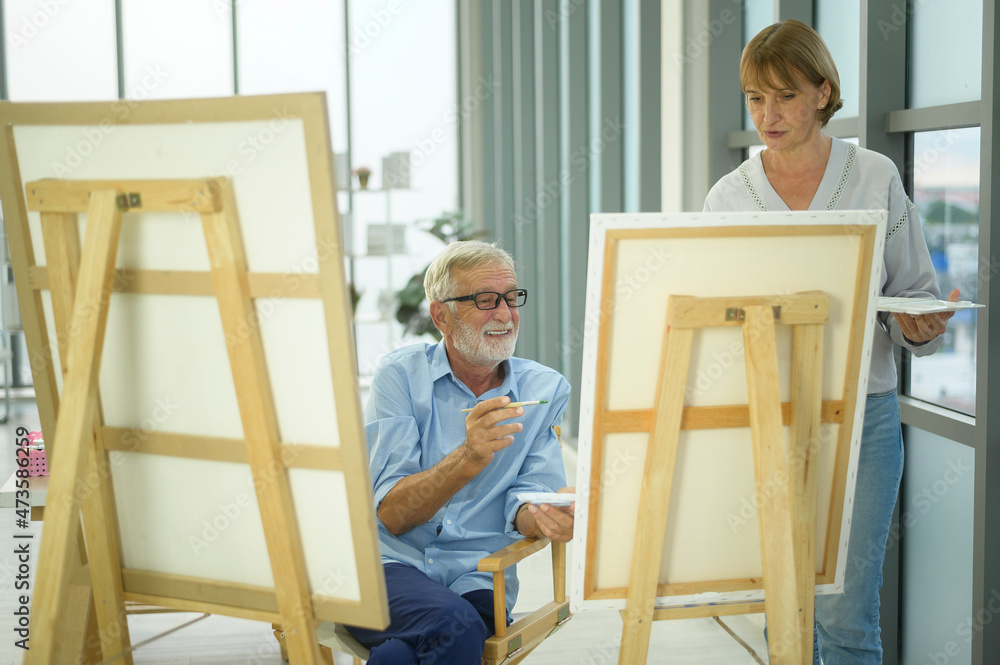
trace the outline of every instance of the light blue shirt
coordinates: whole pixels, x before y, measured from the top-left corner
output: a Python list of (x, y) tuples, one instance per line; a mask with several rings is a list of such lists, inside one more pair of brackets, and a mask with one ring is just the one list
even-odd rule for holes
[[(519, 505), (516, 494), (527, 491), (555, 491), (567, 485), (558, 439), (552, 427), (561, 423), (571, 389), (562, 374), (528, 359), (511, 358), (503, 362), (504, 376), (502, 385), (478, 397), (452, 373), (444, 344), (411, 345), (388, 354), (376, 369), (365, 411), (366, 432), (376, 508), (400, 479), (431, 468), (465, 442), (465, 414), (461, 411), (482, 401), (505, 395), (513, 401), (548, 400), (548, 404), (526, 407), (523, 415), (508, 421), (523, 423), (523, 430), (515, 434), (513, 444), (496, 453), (489, 465), (445, 503), (429, 521), (395, 537), (378, 521), (383, 563), (396, 562), (412, 566), (459, 594), (492, 587), (492, 573), (477, 571), (478, 560), (522, 538), (512, 523)], [(509, 613), (516, 599), (518, 584), (513, 567), (506, 572), (507, 608)]]

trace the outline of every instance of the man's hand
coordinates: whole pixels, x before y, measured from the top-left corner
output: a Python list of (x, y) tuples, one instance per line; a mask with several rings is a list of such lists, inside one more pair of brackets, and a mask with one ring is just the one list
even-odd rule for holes
[[(527, 504), (527, 508), (518, 512), (515, 525), (520, 533), (528, 537), (547, 537), (554, 541), (567, 542), (573, 539), (575, 503), (567, 507), (544, 504), (539, 505)], [(560, 493), (575, 493), (575, 487), (566, 487), (559, 490)]]
[[(921, 343), (931, 341), (945, 331), (947, 322), (954, 314), (953, 311), (914, 316), (903, 313), (892, 313), (896, 320), (905, 338), (914, 343)], [(948, 302), (958, 302), (960, 295), (960, 289), (953, 289), (948, 298)]]
[(414, 527), (427, 521), (453, 496), (492, 461), (495, 452), (509, 446), (513, 441), (513, 435), (523, 429), (522, 423), (504, 423), (503, 421), (522, 415), (524, 408), (503, 409), (511, 400), (505, 396), (484, 401), (476, 405), (466, 418), (466, 440), (440, 462), (429, 469), (401, 479), (385, 497), (378, 508), (377, 515), (389, 532), (395, 535), (401, 535)]
[(505, 448), (512, 444), (514, 439), (513, 435), (523, 429), (522, 423), (503, 423), (508, 419), (523, 415), (524, 411), (523, 406), (511, 409), (503, 408), (511, 402), (509, 397), (503, 396), (481, 402), (475, 406), (466, 419), (466, 439), (462, 446), (465, 460), (473, 474), (478, 473), (491, 462), (496, 452)]

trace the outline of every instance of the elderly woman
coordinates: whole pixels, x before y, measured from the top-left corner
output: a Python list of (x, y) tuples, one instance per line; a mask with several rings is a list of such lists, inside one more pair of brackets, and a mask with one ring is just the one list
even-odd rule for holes
[[(748, 43), (741, 56), (740, 77), (747, 106), (765, 149), (723, 178), (712, 188), (705, 202), (704, 211), (880, 209), (889, 210), (881, 283), (881, 295), (923, 298), (941, 297), (915, 207), (908, 199), (895, 165), (887, 157), (824, 134), (821, 130), (842, 104), (837, 69), (824, 42), (812, 28), (798, 21), (786, 20), (765, 28)], [(921, 357), (939, 349), (949, 314), (917, 316), (881, 313), (873, 346), (846, 573), (844, 594), (816, 597), (816, 629), (818, 645), (813, 662), (828, 665), (882, 664), (879, 620), (879, 595), (886, 542), (902, 472), (903, 452), (892, 345), (893, 341)], [(960, 293), (955, 289), (948, 298), (956, 301)]]

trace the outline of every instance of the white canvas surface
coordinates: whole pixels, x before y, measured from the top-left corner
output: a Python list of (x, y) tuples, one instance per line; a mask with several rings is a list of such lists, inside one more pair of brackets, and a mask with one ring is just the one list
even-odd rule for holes
[[(598, 490), (597, 535), (590, 534), (589, 501), (577, 500), (572, 602), (576, 608), (623, 608), (638, 518), (643, 514), (639, 501), (648, 433), (609, 433), (595, 441), (594, 422), (600, 322), (609, 321), (606, 410), (653, 409), (663, 341), (667, 299), (671, 294), (703, 297), (784, 294), (820, 289), (830, 297), (830, 323), (826, 324), (822, 400), (842, 400), (857, 277), (866, 281), (869, 297), (862, 324), (866, 326), (857, 390), (864, 396), (884, 235), (884, 213), (834, 212), (830, 213), (624, 214), (592, 215), (588, 277), (577, 491), (580, 498)], [(660, 583), (695, 583), (761, 577), (760, 538), (756, 514), (753, 460), (749, 428), (681, 430), (661, 570)], [(701, 329), (695, 333), (684, 406), (712, 406), (748, 403), (741, 327)], [(872, 266), (858, 266), (860, 236), (841, 233), (820, 236), (716, 237), (712, 229), (775, 226), (879, 225)], [(840, 424), (822, 425), (817, 532), (817, 569), (821, 569), (834, 483), (834, 462)], [(835, 583), (816, 587), (818, 593), (837, 592), (842, 582), (863, 401), (848, 417), (855, 418), (842, 523)], [(605, 266), (608, 233), (661, 228), (704, 229), (700, 237), (619, 239), (610, 288), (614, 294), (610, 305), (601, 296), (609, 266)], [(732, 592), (708, 592), (659, 597), (658, 606), (729, 602), (763, 597), (763, 590)], [(789, 402), (790, 330), (778, 324), (776, 331), (782, 402)], [(600, 487), (590, 487), (594, 446), (601, 448)], [(592, 573), (597, 597), (586, 596), (585, 573)], [(587, 546), (593, 538), (597, 545), (591, 558)]]
[[(155, 179), (227, 176), (232, 180), (250, 272), (317, 275), (320, 257), (339, 263), (339, 247), (317, 247), (303, 120), (284, 117), (278, 107), (273, 117), (255, 121), (101, 126), (17, 125), (13, 130), (22, 183), (44, 178), (87, 179)], [(161, 432), (240, 438), (244, 435), (217, 302), (214, 297), (119, 294), (112, 295), (100, 379), (105, 425)], [(271, 587), (274, 581), (248, 465), (113, 451), (111, 471), (120, 527), (123, 567)], [(257, 318), (247, 324), (260, 328), (282, 442), (340, 447), (331, 372), (329, 338), (321, 300), (292, 299), (300, 285), (288, 278), (267, 298), (256, 298)], [(335, 599), (360, 600), (358, 564), (355, 558), (343, 472), (293, 468), (289, 473), (312, 591)], [(200, 215), (193, 211), (179, 214), (151, 213), (125, 215), (117, 267), (154, 270), (208, 271), (210, 267)], [(46, 265), (38, 212), (27, 213), (36, 265)], [(60, 367), (50, 294), (44, 291), (42, 301), (54, 362)], [(80, 214), (81, 245), (85, 234), (87, 214)]]

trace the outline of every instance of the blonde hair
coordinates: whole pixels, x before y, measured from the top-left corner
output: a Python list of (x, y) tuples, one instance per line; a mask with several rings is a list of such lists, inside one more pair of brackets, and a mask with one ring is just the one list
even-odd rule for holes
[(466, 270), (484, 265), (501, 264), (516, 272), (515, 262), (507, 252), (497, 245), (476, 240), (452, 242), (443, 249), (427, 268), (424, 278), (424, 288), (428, 301), (441, 301), (456, 296), (455, 291), (456, 285), (452, 274), (453, 270)]
[(840, 84), (838, 71), (826, 44), (814, 29), (800, 21), (789, 19), (774, 24), (761, 31), (743, 48), (740, 64), (740, 82), (744, 91), (749, 89), (796, 90), (795, 73), (799, 72), (813, 85), (819, 87), (826, 80), (831, 89), (829, 98), (824, 108), (817, 111), (821, 127), (825, 127), (836, 111), (844, 106), (840, 96)]

